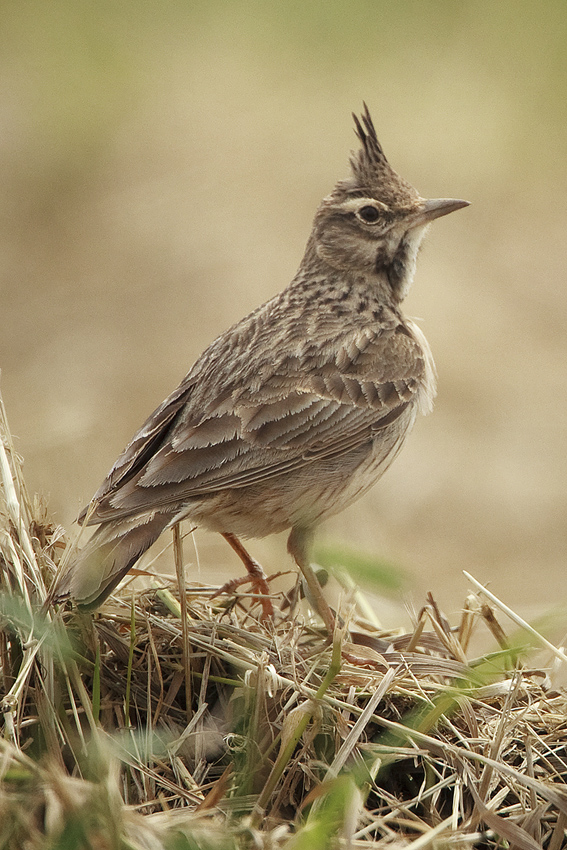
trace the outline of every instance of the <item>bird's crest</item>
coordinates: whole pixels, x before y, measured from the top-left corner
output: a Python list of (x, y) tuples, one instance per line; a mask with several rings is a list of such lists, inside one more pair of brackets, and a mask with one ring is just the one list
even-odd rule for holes
[(363, 103), (364, 111), (360, 119), (355, 113), (351, 113), (355, 124), (355, 132), (360, 141), (362, 146), (359, 151), (351, 155), (350, 163), (354, 177), (363, 185), (371, 185), (375, 180), (378, 173), (386, 171), (390, 173), (391, 169), (383, 150), (377, 138), (376, 131), (366, 103)]
[(352, 176), (338, 183), (334, 193), (363, 194), (382, 200), (402, 203), (414, 200), (418, 195), (415, 189), (390, 166), (380, 143), (367, 105), (363, 102), (363, 111), (360, 118), (353, 113), (356, 134), (361, 144), (360, 150), (352, 153), (350, 160)]

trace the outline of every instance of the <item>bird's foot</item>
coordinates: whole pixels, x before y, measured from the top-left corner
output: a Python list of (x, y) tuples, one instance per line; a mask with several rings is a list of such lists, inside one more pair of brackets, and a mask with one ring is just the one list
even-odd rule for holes
[(274, 614), (274, 610), (270, 595), (270, 590), (266, 575), (260, 564), (252, 559), (250, 561), (247, 565), (248, 574), (241, 577), (229, 580), (216, 591), (215, 596), (222, 594), (232, 594), (237, 588), (246, 583), (250, 582), (254, 592), (258, 593), (260, 598), (259, 600), (262, 607), (261, 621), (273, 618)]
[(251, 582), (252, 588), (260, 594), (260, 601), (262, 608), (261, 620), (266, 620), (274, 617), (274, 609), (271, 601), (269, 588), (266, 575), (260, 564), (253, 558), (252, 558), (239, 539), (233, 533), (222, 533), (222, 535), (239, 557), (245, 566), (247, 571), (248, 575), (225, 583), (217, 593), (228, 593), (232, 592), (247, 581)]

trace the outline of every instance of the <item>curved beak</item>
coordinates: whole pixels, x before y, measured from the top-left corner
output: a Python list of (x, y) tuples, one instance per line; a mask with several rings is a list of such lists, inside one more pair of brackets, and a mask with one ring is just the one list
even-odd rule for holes
[(437, 218), (470, 205), (470, 202), (465, 200), (449, 199), (444, 198), (440, 199), (432, 199), (424, 200), (420, 209), (416, 211), (413, 221), (413, 226), (418, 226), (427, 224)]

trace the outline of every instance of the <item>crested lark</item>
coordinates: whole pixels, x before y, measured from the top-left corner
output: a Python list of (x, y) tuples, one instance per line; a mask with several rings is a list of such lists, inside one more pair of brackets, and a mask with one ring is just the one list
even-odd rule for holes
[[(79, 521), (99, 526), (70, 569), (56, 581), (51, 599), (69, 597), (87, 608), (101, 603), (163, 530), (185, 519), (222, 534), (243, 559), (254, 586), (267, 595), (267, 584), (258, 564), (248, 554), (238, 538), (262, 537), (291, 527), (288, 548), (305, 576), (329, 630), (334, 622), (308, 561), (308, 545), (317, 522), (345, 508), (369, 489), (393, 461), (418, 413), (430, 411), (435, 393), (434, 365), (426, 339), (415, 324), (403, 316), (400, 306), (412, 283), (419, 246), (430, 221), (466, 206), (467, 201), (448, 199), (425, 200), (388, 164), (366, 105), (361, 120), (353, 116), (361, 149), (351, 157), (351, 176), (339, 182), (319, 206), (300, 268), (289, 287), (218, 337), (200, 357), (176, 390), (157, 408), (126, 447)], [(271, 602), (264, 598), (264, 615), (271, 612)]]

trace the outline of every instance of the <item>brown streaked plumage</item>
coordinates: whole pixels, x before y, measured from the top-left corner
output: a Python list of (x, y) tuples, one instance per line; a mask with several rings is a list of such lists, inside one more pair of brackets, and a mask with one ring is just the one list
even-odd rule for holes
[[(426, 201), (390, 167), (378, 140), (366, 105), (361, 119), (354, 117), (360, 149), (351, 159), (351, 173), (320, 204), (300, 267), (290, 286), (221, 335), (204, 352), (175, 391), (155, 410), (114, 464), (80, 521), (99, 526), (68, 572), (55, 582), (52, 599), (68, 597), (89, 608), (100, 604), (162, 531), (184, 518), (224, 535), (238, 552), (239, 537), (254, 538), (291, 528), (288, 546), (319, 600), (319, 607), (329, 629), (333, 622), (308, 563), (307, 546), (316, 523), (358, 499), (382, 474), (397, 454), (418, 412), (429, 412), (435, 392), (434, 366), (426, 339), (416, 325), (401, 314), (400, 305), (413, 280), (418, 249), (429, 221), (467, 205), (465, 201), (446, 199)], [(251, 558), (246, 565), (260, 589), (267, 589)]]

